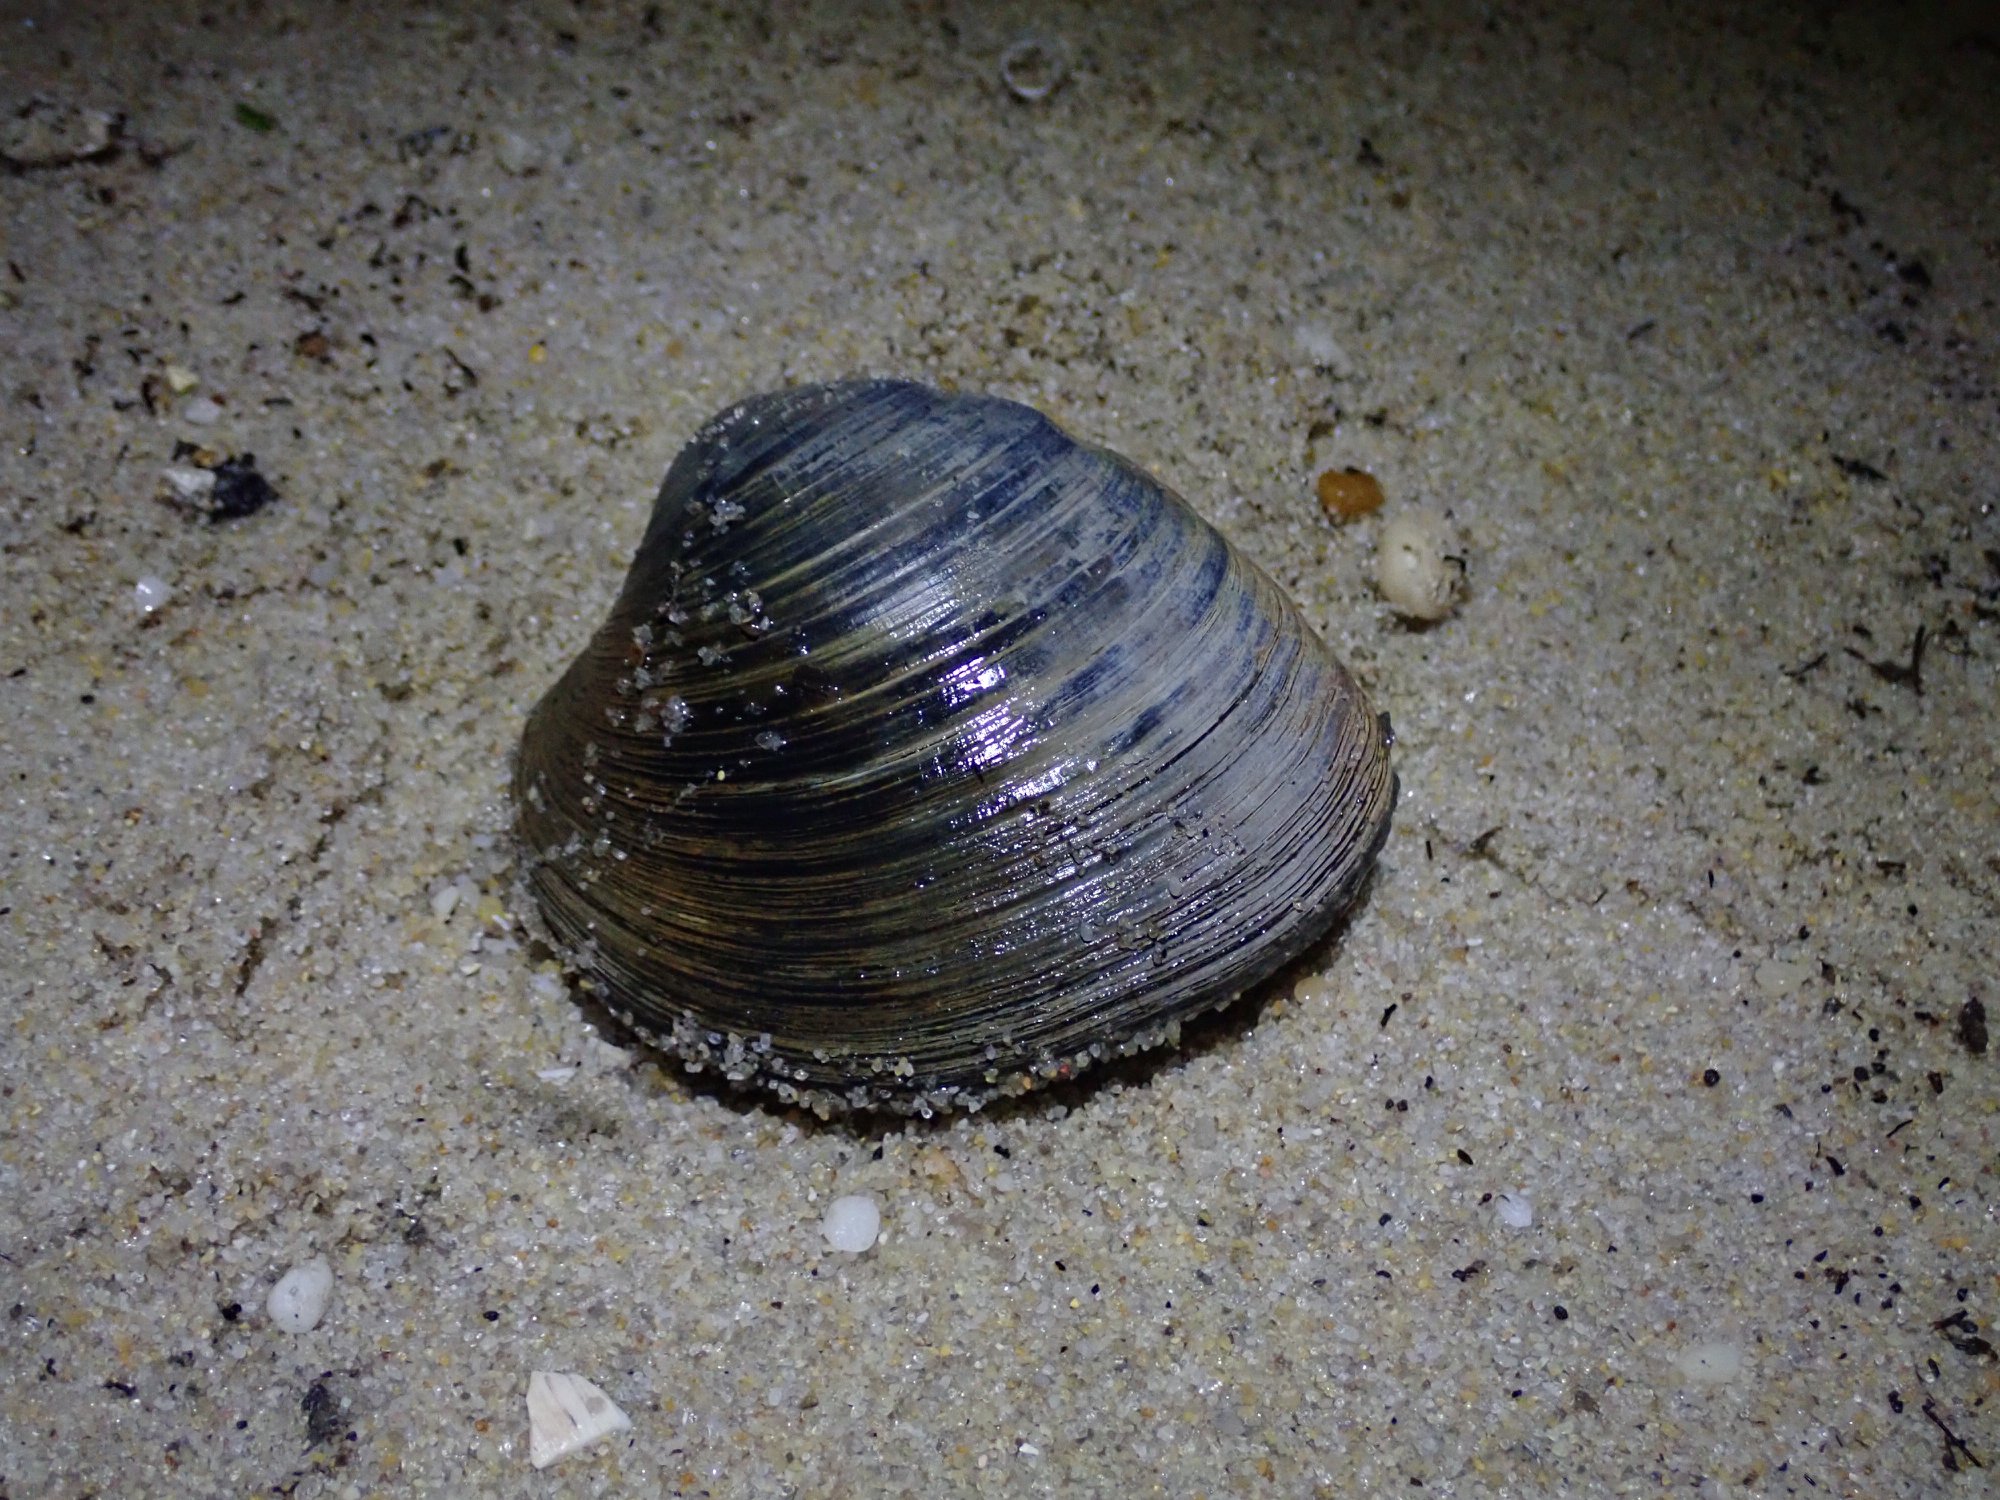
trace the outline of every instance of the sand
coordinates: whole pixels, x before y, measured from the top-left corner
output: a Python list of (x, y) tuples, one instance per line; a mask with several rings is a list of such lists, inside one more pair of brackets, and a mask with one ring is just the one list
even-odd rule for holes
[[(1999, 1005), (2000, 315), (2000, 43), (1974, 7), (1307, 7), (1038, 7), (320, 6), (10, 6), (0, 18), (0, 1282), (0, 1494), (205, 1496), (1978, 1494), (1996, 1468), (1994, 1063), (1974, 1008)], [(608, 606), (668, 461), (708, 414), (752, 390), (858, 373), (900, 374), (1025, 400), (1159, 473), (1276, 575), (1394, 719), (1403, 798), (1372, 887), (1311, 960), (1163, 1055), (1020, 1103), (946, 1121), (825, 1123), (692, 1080), (576, 1002), (516, 897), (507, 765), (524, 715)], [(1381, 528), (1419, 507), (1447, 518), (1467, 567), (1457, 612), (1413, 629), (1372, 588)], [(592, 1381), (632, 1424), (539, 1473), (528, 1466), (527, 1383), (535, 1370)], [(326, 1313), (303, 1334), (272, 1323), (270, 1288), (317, 1256), (335, 1273)], [(1314, 498), (1319, 473), (1351, 466), (1381, 482), (1383, 510), (1337, 526)], [(874, 1197), (882, 1234), (859, 1255), (826, 1242), (829, 1205)]]

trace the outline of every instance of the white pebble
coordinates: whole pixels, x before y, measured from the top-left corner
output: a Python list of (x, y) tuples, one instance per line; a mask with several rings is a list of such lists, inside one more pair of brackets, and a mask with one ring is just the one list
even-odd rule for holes
[(822, 1227), (822, 1234), (834, 1250), (858, 1254), (872, 1248), (880, 1232), (880, 1208), (875, 1198), (867, 1195), (848, 1195), (835, 1199), (829, 1206)]
[(1429, 622), (1443, 619), (1454, 609), (1463, 587), (1466, 568), (1443, 520), (1426, 512), (1409, 512), (1390, 519), (1382, 529), (1377, 551), (1376, 586), (1381, 594), (1398, 613), (1415, 620)]
[(1742, 1352), (1735, 1344), (1717, 1341), (1688, 1346), (1675, 1357), (1676, 1368), (1689, 1381), (1701, 1384), (1724, 1384), (1735, 1378), (1743, 1368)]
[(537, 1371), (530, 1374), (527, 1395), (530, 1430), (530, 1463), (539, 1470), (609, 1433), (630, 1429), (631, 1423), (626, 1413), (591, 1381), (575, 1375)]
[(1314, 366), (1325, 369), (1336, 378), (1344, 379), (1353, 377), (1357, 368), (1354, 360), (1325, 325), (1313, 322), (1300, 322), (1292, 328), (1294, 341), (1299, 349)]
[(217, 482), (215, 473), (211, 470), (192, 466), (172, 466), (162, 470), (162, 476), (178, 500), (187, 503), (205, 501), (213, 492)]
[(199, 382), (199, 377), (192, 371), (181, 365), (170, 363), (165, 366), (163, 373), (170, 391), (177, 395), (183, 395), (194, 389)]
[(267, 1298), (266, 1311), (275, 1326), (288, 1333), (305, 1333), (317, 1326), (326, 1311), (333, 1285), (333, 1270), (323, 1257), (317, 1257), (289, 1270), (272, 1288)]
[(223, 412), (218, 402), (206, 396), (197, 396), (180, 408), (181, 418), (194, 425), (209, 425), (217, 421)]
[(6, 120), (0, 124), (0, 157), (15, 167), (47, 167), (83, 161), (102, 155), (111, 148), (120, 126), (120, 117), (105, 111), (81, 108), (68, 103), (35, 96), (20, 108), (10, 108)]
[(510, 129), (503, 129), (498, 134), (495, 147), (496, 158), (503, 170), (513, 175), (521, 175), (536, 169), (540, 163), (540, 152), (533, 142), (521, 134)]
[(455, 882), (440, 885), (433, 891), (430, 902), (432, 914), (435, 920), (441, 923), (448, 922), (461, 901), (463, 892), (460, 886)]
[(141, 577), (134, 586), (134, 599), (142, 612), (150, 615), (166, 603), (171, 593), (171, 585), (161, 577), (149, 574)]
[(1527, 1196), (1516, 1193), (1512, 1194), (1503, 1192), (1496, 1196), (1495, 1209), (1500, 1222), (1510, 1228), (1524, 1229), (1533, 1225), (1533, 1203)]

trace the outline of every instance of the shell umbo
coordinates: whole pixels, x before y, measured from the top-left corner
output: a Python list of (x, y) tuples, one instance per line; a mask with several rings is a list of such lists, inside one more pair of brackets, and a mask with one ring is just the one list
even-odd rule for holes
[(514, 778), (529, 886), (557, 944), (618, 1012), (658, 1045), (822, 1110), (963, 1108), (1174, 1037), (1183, 1018), (1224, 1003), (1303, 951), (1353, 898), (1386, 834), (1395, 791), (1383, 729), (1361, 690), (1275, 585), (1169, 490), (1116, 455), (1079, 443), (1029, 407), (868, 380), (760, 395), (712, 420), (673, 464), (611, 617), (529, 717)]

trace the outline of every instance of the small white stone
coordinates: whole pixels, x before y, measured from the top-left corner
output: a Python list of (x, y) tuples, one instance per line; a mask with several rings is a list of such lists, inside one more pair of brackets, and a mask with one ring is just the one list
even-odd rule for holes
[(1533, 1225), (1533, 1202), (1523, 1194), (1501, 1192), (1495, 1198), (1495, 1211), (1501, 1223), (1513, 1229), (1524, 1229)]
[(209, 425), (215, 423), (221, 417), (222, 409), (217, 402), (207, 396), (198, 396), (186, 403), (180, 410), (180, 414), (184, 420), (195, 425)]
[(177, 499), (186, 502), (204, 502), (216, 486), (216, 475), (212, 470), (189, 466), (173, 466), (162, 470), (162, 476)]
[(177, 395), (182, 395), (195, 388), (199, 381), (198, 376), (192, 371), (181, 365), (169, 363), (163, 371), (166, 382), (171, 392)]
[(868, 1195), (847, 1195), (834, 1200), (829, 1206), (822, 1225), (822, 1232), (829, 1245), (837, 1251), (859, 1254), (868, 1250), (875, 1244), (880, 1231), (880, 1208), (876, 1199)]
[(612, 1432), (628, 1430), (632, 1424), (626, 1413), (592, 1382), (574, 1374), (532, 1372), (526, 1393), (530, 1426), (530, 1462), (538, 1470)]
[(533, 142), (521, 134), (511, 129), (503, 129), (498, 133), (495, 144), (495, 156), (503, 170), (513, 175), (521, 175), (536, 169), (540, 163), (541, 154)]
[(441, 885), (433, 891), (430, 902), (432, 914), (435, 920), (441, 923), (448, 922), (462, 899), (463, 891), (456, 882)]
[(275, 1326), (288, 1333), (305, 1333), (317, 1326), (326, 1311), (333, 1285), (333, 1271), (324, 1257), (316, 1257), (289, 1270), (272, 1288), (267, 1298), (266, 1311)]
[(1302, 354), (1315, 366), (1325, 369), (1336, 378), (1349, 379), (1357, 372), (1355, 362), (1327, 326), (1313, 322), (1301, 322), (1292, 329), (1294, 341)]
[(4, 123), (0, 123), (0, 158), (18, 167), (47, 167), (91, 159), (109, 151), (122, 124), (122, 117), (109, 111), (79, 108), (73, 104), (37, 97), (18, 108), (10, 108)]
[(1442, 519), (1425, 512), (1410, 512), (1392, 518), (1383, 527), (1377, 549), (1376, 586), (1383, 597), (1400, 615), (1427, 623), (1443, 619), (1455, 608), (1464, 585), (1466, 566)]
[(1675, 1358), (1675, 1366), (1686, 1379), (1697, 1384), (1719, 1385), (1732, 1381), (1743, 1369), (1742, 1351), (1733, 1343), (1713, 1341), (1686, 1347)]
[(163, 606), (171, 595), (171, 585), (164, 578), (149, 574), (139, 578), (134, 587), (134, 598), (142, 613), (150, 615)]

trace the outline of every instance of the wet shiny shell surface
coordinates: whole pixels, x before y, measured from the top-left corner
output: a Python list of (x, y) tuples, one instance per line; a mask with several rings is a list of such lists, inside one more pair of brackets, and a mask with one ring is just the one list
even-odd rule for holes
[(871, 380), (753, 397), (712, 421), (676, 459), (611, 616), (529, 718), (515, 775), (527, 881), (557, 943), (622, 1013), (662, 1047), (824, 1109), (966, 1107), (1173, 1036), (1181, 1019), (1235, 997), (1323, 934), (1363, 880), (1387, 829), (1395, 787), (1377, 714), (1278, 588), (1169, 490), (1116, 455), (1078, 442), (1027, 406)]

